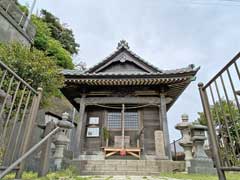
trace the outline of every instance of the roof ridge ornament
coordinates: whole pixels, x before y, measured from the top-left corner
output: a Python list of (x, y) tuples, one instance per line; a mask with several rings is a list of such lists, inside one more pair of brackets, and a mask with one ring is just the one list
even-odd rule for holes
[(127, 41), (126, 40), (122, 40), (118, 43), (117, 48), (118, 50), (122, 48), (129, 49), (129, 46)]

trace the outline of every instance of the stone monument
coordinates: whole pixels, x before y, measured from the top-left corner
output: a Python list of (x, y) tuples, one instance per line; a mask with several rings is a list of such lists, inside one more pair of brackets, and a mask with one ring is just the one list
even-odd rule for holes
[(167, 159), (168, 159), (166, 155), (165, 154), (164, 142), (163, 131), (159, 130), (157, 130), (154, 132), (155, 140), (155, 147), (156, 159), (162, 159), (160, 160)]
[(193, 159), (192, 152), (193, 143), (191, 139), (190, 130), (191, 123), (188, 122), (188, 116), (187, 114), (183, 114), (182, 117), (182, 122), (178, 123), (175, 127), (176, 129), (180, 130), (182, 135), (182, 139), (180, 140), (179, 145), (183, 147), (185, 155), (186, 169), (185, 169), (187, 173), (189, 166), (190, 168), (190, 160)]
[(207, 127), (199, 124), (194, 124), (190, 127), (191, 131), (191, 138), (193, 142), (195, 148), (195, 152), (194, 156), (192, 160), (190, 160), (190, 166), (188, 169), (188, 173), (208, 174), (216, 174), (217, 172), (215, 168), (214, 169), (213, 161), (210, 159), (209, 159), (204, 150), (204, 141), (206, 140), (205, 131), (207, 131)]

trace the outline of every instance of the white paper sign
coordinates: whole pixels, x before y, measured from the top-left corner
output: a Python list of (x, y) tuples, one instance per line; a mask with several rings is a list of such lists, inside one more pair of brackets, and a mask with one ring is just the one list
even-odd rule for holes
[(98, 127), (90, 128), (91, 127), (87, 128), (87, 137), (99, 137), (99, 128)]
[(89, 124), (92, 124), (90, 125), (95, 124), (99, 124), (99, 117), (90, 117), (89, 120)]

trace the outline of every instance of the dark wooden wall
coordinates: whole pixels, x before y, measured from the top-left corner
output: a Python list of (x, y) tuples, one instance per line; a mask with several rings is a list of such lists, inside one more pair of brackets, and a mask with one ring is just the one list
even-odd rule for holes
[[(97, 151), (99, 151), (101, 150), (102, 142), (102, 134), (101, 129), (102, 131), (102, 126), (104, 123), (104, 111), (100, 109), (95, 109), (97, 110), (91, 110), (87, 111), (86, 120), (84, 125), (85, 129), (84, 135), (85, 139), (84, 146), (83, 150), (88, 154), (93, 154)], [(99, 117), (99, 121), (100, 135), (99, 137), (86, 137), (86, 131), (88, 126), (89, 118), (90, 117)]]
[[(99, 108), (88, 109), (86, 114), (85, 123), (83, 123), (84, 131), (83, 129), (84, 143), (83, 151), (84, 151), (88, 154), (93, 154), (96, 152), (101, 150), (101, 147), (105, 146), (105, 141), (104, 143), (102, 132), (102, 128), (107, 126), (107, 111), (103, 109)], [(144, 146), (144, 153), (150, 155), (155, 153), (154, 131), (160, 129), (159, 112), (159, 111), (158, 107), (147, 107), (139, 110), (139, 126), (140, 124), (139, 130), (126, 130), (125, 132), (125, 136), (130, 136), (130, 146), (132, 147), (136, 147), (137, 145), (137, 137), (140, 129), (144, 126), (144, 132), (143, 137), (144, 137), (140, 143), (141, 146)], [(89, 117), (99, 117), (100, 136), (98, 137), (86, 137), (86, 130), (88, 126)], [(121, 130), (112, 130), (111, 132), (110, 130), (110, 135), (109, 146), (114, 146), (114, 136), (121, 136)]]
[(157, 107), (146, 107), (148, 108), (143, 108), (143, 117), (144, 135), (144, 152), (147, 154), (155, 154), (155, 143), (154, 132), (155, 130), (159, 130), (160, 128), (159, 112)]

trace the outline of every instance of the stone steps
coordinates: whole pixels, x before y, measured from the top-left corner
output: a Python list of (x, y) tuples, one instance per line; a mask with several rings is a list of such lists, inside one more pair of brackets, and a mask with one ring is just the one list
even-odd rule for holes
[(91, 165), (87, 165), (81, 170), (92, 171), (151, 171), (160, 172), (160, 171), (159, 167), (154, 166), (144, 167), (132, 166), (128, 166), (120, 165), (122, 166), (117, 165), (111, 166), (112, 165), (103, 166)]
[(81, 174), (81, 176), (87, 176), (91, 175), (92, 176), (97, 175), (95, 176), (100, 175), (117, 176), (115, 175), (120, 176), (124, 176), (124, 175), (128, 176), (132, 175), (130, 176), (160, 176), (160, 173), (158, 172), (147, 172), (131, 171), (114, 171), (116, 172), (110, 171), (103, 171), (105, 172), (99, 171), (83, 171)]
[(160, 172), (184, 171), (184, 162), (182, 162), (178, 161), (178, 162), (166, 160), (74, 160), (70, 162), (72, 166), (76, 167), (76, 168), (80, 175), (143, 175), (141, 176), (150, 175), (160, 175)]

